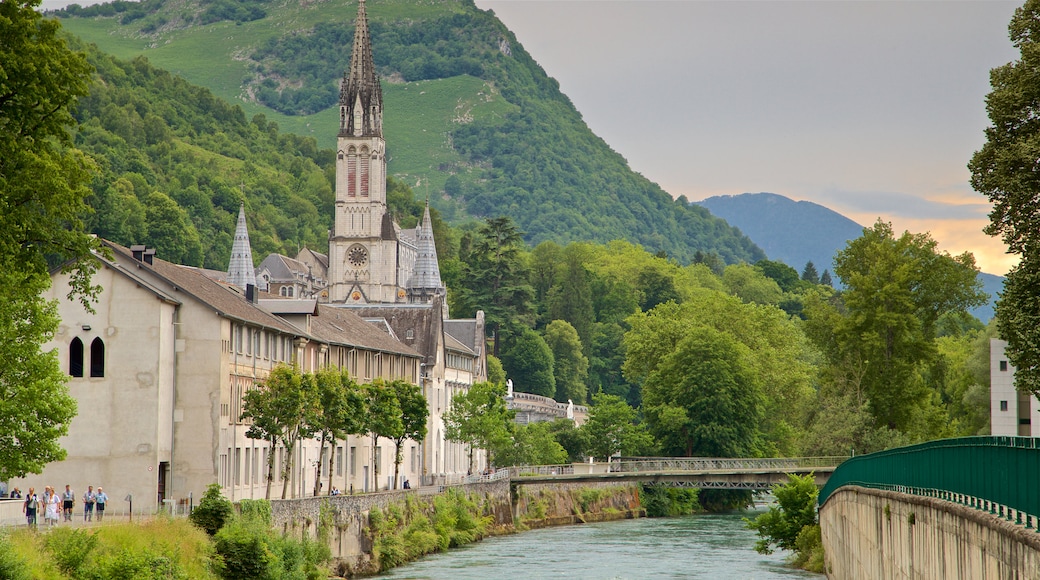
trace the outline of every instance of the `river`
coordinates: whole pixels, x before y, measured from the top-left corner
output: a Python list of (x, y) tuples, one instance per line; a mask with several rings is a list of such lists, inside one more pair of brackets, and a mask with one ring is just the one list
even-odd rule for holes
[(753, 549), (757, 534), (745, 528), (741, 517), (754, 517), (759, 511), (741, 514), (717, 514), (655, 519), (648, 518), (550, 528), (491, 538), (465, 547), (429, 557), (393, 570), (381, 578), (446, 580), (487, 579), (535, 580), (545, 578), (589, 579), (653, 579), (684, 578), (760, 580), (764, 579), (823, 578), (823, 576), (792, 569), (784, 564), (786, 553), (778, 552), (768, 556), (759, 554)]

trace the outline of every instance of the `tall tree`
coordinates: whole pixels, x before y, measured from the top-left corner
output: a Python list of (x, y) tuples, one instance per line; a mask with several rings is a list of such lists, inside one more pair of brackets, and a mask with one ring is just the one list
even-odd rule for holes
[(759, 453), (759, 423), (762, 417), (761, 390), (747, 361), (747, 348), (729, 336), (713, 328), (704, 326), (689, 330), (673, 351), (665, 355), (658, 366), (648, 377), (643, 387), (643, 406), (649, 429), (654, 433), (664, 453), (675, 456), (752, 457)]
[(801, 275), (801, 279), (812, 284), (820, 284), (820, 277), (815, 266), (812, 261), (808, 261), (805, 266)]
[(55, 354), (41, 352), (41, 345), (51, 339), (58, 325), (55, 306), (41, 296), (50, 285), (49, 265), (62, 264), (63, 272), (70, 274), (71, 298), (77, 297), (87, 310), (100, 289), (91, 284), (91, 276), (98, 266), (90, 253), (100, 249), (100, 244), (86, 233), (81, 217), (88, 211), (85, 201), (95, 165), (71, 145), (72, 109), (78, 98), (87, 94), (91, 68), (82, 54), (71, 51), (59, 35), (60, 25), (56, 19), (44, 19), (36, 9), (40, 1), (0, 1), (0, 130), (0, 263), (4, 293), (0, 345), (0, 481), (41, 471), (46, 463), (64, 458), (65, 453), (58, 443), (77, 411)]
[(397, 489), (399, 478), (399, 470), (402, 459), (402, 445), (407, 438), (417, 442), (422, 442), (427, 434), (427, 420), (429, 413), (429, 405), (419, 386), (403, 380), (396, 380), (390, 383), (390, 387), (394, 390), (402, 416), (402, 429), (394, 439), (395, 446), (395, 454), (393, 488)]
[(842, 298), (844, 314), (837, 317), (832, 342), (817, 342), (834, 363), (860, 375), (859, 384), (870, 401), (871, 411), (880, 424), (902, 431), (921, 427), (918, 413), (927, 407), (930, 395), (920, 373), (936, 355), (936, 325), (942, 314), (964, 310), (980, 304), (987, 298), (981, 291), (973, 256), (967, 253), (955, 257), (937, 250), (936, 243), (929, 235), (906, 232), (896, 238), (890, 224), (879, 221), (837, 254), (835, 260), (835, 271), (845, 286)]
[(990, 76), (992, 90), (986, 98), (986, 109), (992, 125), (985, 131), (986, 143), (972, 158), (968, 166), (972, 174), (971, 182), (974, 189), (987, 196), (993, 205), (989, 224), (984, 231), (991, 236), (1000, 236), (1011, 254), (1019, 256), (1020, 261), (1007, 275), (1003, 291), (996, 305), (996, 320), (1001, 337), (1007, 341), (1006, 356), (1016, 368), (1016, 383), (1019, 388), (1040, 394), (1040, 325), (1040, 301), (1035, 300), (1040, 291), (1040, 175), (1035, 167), (1040, 154), (1040, 124), (1037, 120), (1040, 109), (1040, 1), (1030, 0), (1016, 11), (1009, 25), (1010, 40), (1021, 53), (1018, 60), (992, 70)]
[(326, 368), (315, 373), (314, 381), (318, 406), (309, 418), (310, 428), (320, 437), (320, 448), (319, 457), (328, 457), (328, 461), (319, 461), (313, 492), (315, 496), (319, 495), (322, 466), (328, 464), (328, 483), (330, 491), (332, 486), (333, 456), (337, 441), (351, 435), (359, 435), (365, 433), (365, 399), (360, 387), (349, 375), (346, 371), (340, 371), (330, 368)]
[(508, 217), (487, 218), (472, 238), (467, 251), (460, 250), (460, 258), (463, 262), (462, 285), (458, 292), (457, 303), (463, 305), (463, 311), (485, 310), (486, 324), (493, 337), (493, 355), (499, 356), (500, 335), (503, 331), (512, 332), (532, 322), (534, 291), (528, 282), (527, 268), (522, 251), (524, 247), (522, 233)]
[(540, 334), (529, 328), (523, 328), (518, 335), (511, 339), (508, 349), (503, 353), (502, 363), (507, 374), (514, 382), (518, 391), (554, 398), (557, 386), (554, 371), (553, 354), (546, 342)]
[(575, 329), (583, 347), (587, 348), (591, 338), (595, 316), (590, 275), (585, 267), (592, 250), (585, 244), (571, 243), (563, 251), (563, 258), (559, 275), (559, 282), (547, 296), (549, 320), (562, 320), (567, 322)]
[(617, 454), (624, 456), (644, 454), (654, 447), (654, 439), (646, 429), (645, 424), (636, 423), (637, 415), (636, 410), (627, 404), (621, 397), (596, 392), (592, 397), (593, 403), (589, 410), (589, 418), (580, 428), (588, 445), (587, 450), (591, 457), (609, 458)]
[[(471, 385), (466, 392), (455, 395), (448, 410), (443, 417), (446, 439), (468, 445), (469, 454), (469, 472), (473, 471), (474, 454), (477, 449), (493, 450), (502, 448), (510, 437), (509, 428), (514, 412), (507, 409), (505, 398), (505, 388), (500, 384), (485, 382)], [(493, 456), (489, 453), (488, 462), (493, 462)]]
[(283, 481), (282, 500), (288, 496), (290, 478), (293, 471), (293, 459), (295, 447), (299, 440), (311, 436), (312, 432), (308, 420), (317, 405), (315, 381), (312, 375), (304, 376), (298, 369), (283, 364), (276, 366), (258, 388), (247, 391), (243, 398), (242, 420), (251, 419), (251, 424), (245, 435), (250, 438), (269, 441), (267, 499), (270, 499), (270, 489), (273, 473), (275, 445), (281, 444), (285, 450), (286, 457), (281, 474)]
[(373, 382), (365, 385), (368, 411), (367, 420), (367, 430), (371, 433), (373, 442), (372, 446), (373, 454), (372, 460), (374, 489), (379, 491), (379, 465), (381, 458), (377, 456), (380, 437), (395, 440), (402, 435), (405, 429), (401, 407), (394, 388), (381, 378), (376, 378)]
[(582, 344), (576, 331), (568, 322), (561, 320), (554, 320), (545, 328), (545, 340), (553, 356), (553, 371), (556, 384), (555, 399), (560, 402), (572, 401), (578, 404), (586, 404), (588, 389), (586, 383), (588, 376), (589, 361), (582, 353)]

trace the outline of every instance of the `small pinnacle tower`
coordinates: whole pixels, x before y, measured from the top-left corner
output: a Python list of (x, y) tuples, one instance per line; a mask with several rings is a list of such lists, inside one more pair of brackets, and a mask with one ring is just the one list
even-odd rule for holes
[(417, 229), (417, 253), (414, 272), (408, 283), (408, 289), (412, 302), (428, 302), (434, 294), (443, 294), (444, 290), (439, 271), (439, 266), (430, 214), (429, 201), (427, 200), (424, 216)]
[(244, 203), (240, 208), (228, 272), (227, 282), (244, 290), (249, 285), (256, 285), (255, 273), (248, 234), (244, 209)]

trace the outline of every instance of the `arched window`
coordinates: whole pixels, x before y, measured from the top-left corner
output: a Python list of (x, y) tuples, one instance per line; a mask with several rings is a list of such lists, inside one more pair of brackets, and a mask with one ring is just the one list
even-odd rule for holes
[(90, 377), (105, 377), (105, 347), (103, 341), (98, 337), (91, 342), (90, 351)]
[(287, 290), (287, 296), (289, 297), (293, 297), (294, 295), (294, 288), (292, 287), (288, 287)]
[(365, 197), (369, 196), (369, 166), (370, 168), (369, 156), (367, 148), (362, 148), (361, 150), (359, 174), (360, 176), (359, 183), (360, 195)]
[(73, 377), (84, 377), (84, 346), (82, 340), (76, 336), (71, 342), (69, 348), (69, 374)]
[(352, 147), (348, 150), (347, 163), (347, 193), (348, 197), (357, 197), (357, 185), (356, 181), (357, 177), (357, 154), (355, 149)]

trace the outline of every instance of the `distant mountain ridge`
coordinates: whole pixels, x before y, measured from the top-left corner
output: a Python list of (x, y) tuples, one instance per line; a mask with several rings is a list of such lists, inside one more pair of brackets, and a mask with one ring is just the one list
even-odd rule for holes
[[(763, 192), (715, 196), (696, 203), (740, 230), (765, 251), (771, 260), (782, 261), (802, 273), (807, 262), (812, 261), (818, 273), (829, 269), (833, 275), (833, 258), (836, 252), (844, 248), (848, 241), (861, 236), (864, 226), (824, 206), (809, 201), (795, 201), (779, 194)], [(980, 272), (983, 289), (992, 297), (989, 303), (971, 312), (985, 323), (992, 318), (997, 295), (1003, 287), (1004, 277)]]
[[(607, 242), (622, 238), (688, 264), (699, 252), (719, 254), (727, 263), (758, 261), (766, 255), (744, 235), (705, 209), (673, 198), (656, 184), (631, 169), (624, 158), (590, 130), (573, 104), (492, 11), (479, 10), (472, 0), (383, 0), (366, 5), (374, 63), (383, 85), (388, 172), (429, 199), (448, 223), (460, 224), (485, 217), (510, 216), (532, 246), (547, 239), (562, 244), (574, 241)], [(357, 0), (282, 3), (274, 0), (118, 0), (85, 8), (74, 4), (56, 14), (67, 31), (138, 68), (157, 67), (213, 92), (207, 99), (232, 103), (241, 117), (268, 130), (314, 138), (317, 149), (312, 158), (330, 178), (339, 126), (338, 89), (343, 72), (349, 68)], [(166, 151), (134, 145), (157, 175), (147, 184), (175, 201), (202, 230), (219, 231), (206, 212), (209, 200), (230, 197), (209, 181), (174, 178), (181, 168), (156, 158)], [(149, 120), (127, 122), (134, 114), (118, 100), (86, 121), (131, 142)], [(256, 156), (251, 141), (218, 131), (199, 136), (215, 143), (217, 155), (243, 163), (247, 175)], [(278, 205), (287, 196), (265, 191), (260, 181), (254, 191), (244, 191), (238, 179), (227, 182), (231, 195), (246, 203), (247, 217), (255, 220), (254, 200), (268, 196)], [(271, 245), (314, 247), (313, 236), (284, 224)], [(109, 182), (141, 174), (117, 158), (101, 161), (110, 171)], [(163, 87), (153, 82), (147, 102), (164, 101)], [(330, 228), (332, 210), (314, 215)], [(297, 175), (291, 164), (273, 169)], [(293, 210), (311, 213), (309, 208), (293, 203)]]

